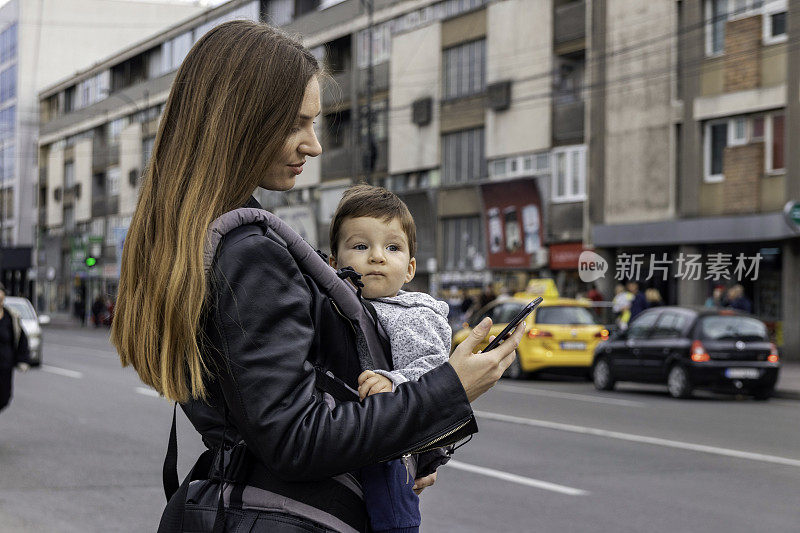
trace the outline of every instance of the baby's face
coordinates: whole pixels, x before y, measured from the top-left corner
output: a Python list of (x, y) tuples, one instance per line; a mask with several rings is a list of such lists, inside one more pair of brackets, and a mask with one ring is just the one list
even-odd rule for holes
[(351, 267), (362, 276), (361, 281), (365, 284), (361, 294), (366, 298), (395, 297), (402, 286), (414, 277), (416, 265), (415, 259), (411, 257), (407, 238), (398, 219), (394, 219), (387, 223), (381, 219), (369, 217), (348, 218), (341, 224), (340, 239), (338, 245), (338, 252), (331, 264), (337, 268)]

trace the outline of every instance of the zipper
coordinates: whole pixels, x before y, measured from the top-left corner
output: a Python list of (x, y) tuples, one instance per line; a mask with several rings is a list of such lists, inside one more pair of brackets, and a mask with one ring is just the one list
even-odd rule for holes
[(469, 424), (472, 419), (471, 415), (468, 420), (460, 424), (453, 429), (438, 437), (429, 442), (425, 445), (409, 452), (406, 455), (421, 453), (430, 449), (437, 448), (441, 446), (433, 446), (438, 443), (457, 432), (468, 424)]

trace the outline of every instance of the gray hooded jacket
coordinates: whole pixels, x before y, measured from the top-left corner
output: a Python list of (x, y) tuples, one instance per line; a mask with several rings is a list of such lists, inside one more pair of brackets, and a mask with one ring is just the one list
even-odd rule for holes
[(414, 381), (430, 370), (448, 361), (450, 351), (452, 331), (447, 320), (448, 305), (425, 293), (400, 291), (397, 296), (370, 300), (374, 306), (381, 324), (389, 335), (394, 371), (375, 370), (375, 372), (390, 378), (395, 386), (407, 381)]

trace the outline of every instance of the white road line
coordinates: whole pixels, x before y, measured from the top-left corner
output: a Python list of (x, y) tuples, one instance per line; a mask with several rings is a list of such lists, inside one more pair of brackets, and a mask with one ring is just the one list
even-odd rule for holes
[(160, 396), (158, 392), (152, 389), (145, 387), (136, 387), (135, 390), (138, 393), (147, 396), (159, 398)]
[(589, 495), (588, 491), (583, 490), (526, 477), (498, 470), (469, 464), (454, 460), (450, 460), (447, 464), (448, 467), (499, 479), (510, 482), (551, 491), (574, 496)]
[(610, 438), (628, 441), (699, 452), (737, 458), (790, 466), (800, 467), (800, 460), (777, 456), (711, 446), (618, 432), (594, 428), (526, 418), (481, 411), (475, 411), (475, 415), (487, 419), (518, 424)]
[(643, 407), (647, 405), (642, 402), (628, 400), (596, 397), (592, 396), (541, 389), (501, 384), (497, 384), (494, 389), (510, 392), (523, 394), (544, 396), (596, 403), (637, 407)]
[(72, 378), (79, 379), (83, 377), (83, 373), (76, 371), (61, 368), (48, 365), (41, 365), (40, 368), (41, 371), (54, 374)]

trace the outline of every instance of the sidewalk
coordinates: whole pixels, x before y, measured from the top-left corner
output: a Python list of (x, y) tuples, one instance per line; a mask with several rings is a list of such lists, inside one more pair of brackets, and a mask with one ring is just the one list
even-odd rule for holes
[[(774, 397), (781, 398), (800, 400), (800, 361), (791, 361), (789, 362), (783, 362)], [(76, 318), (67, 313), (51, 313), (51, 323), (45, 328), (62, 329), (77, 329), (80, 327)]]

